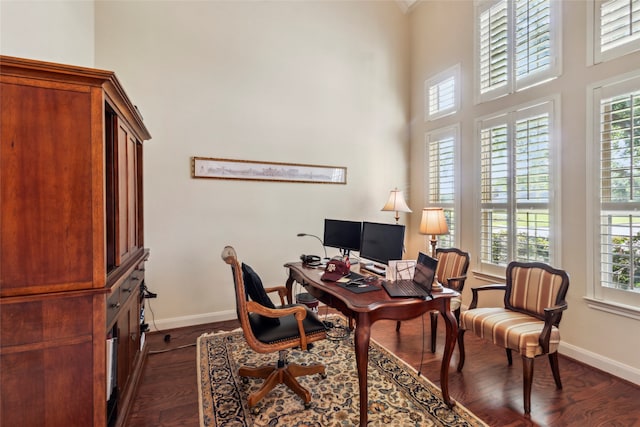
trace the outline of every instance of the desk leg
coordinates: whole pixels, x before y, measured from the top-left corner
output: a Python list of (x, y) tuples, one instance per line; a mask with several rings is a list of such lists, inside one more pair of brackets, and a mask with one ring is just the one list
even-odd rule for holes
[(356, 360), (359, 382), (360, 406), (360, 427), (367, 426), (368, 418), (368, 383), (367, 379), (368, 361), (370, 337), (370, 319), (365, 313), (359, 313), (357, 318), (355, 332), (355, 350)]
[(448, 387), (448, 379), (450, 362), (455, 346), (457, 335), (458, 325), (455, 317), (451, 311), (446, 309), (441, 309), (440, 311), (444, 319), (446, 327), (446, 339), (444, 351), (441, 368), (441, 378), (440, 378), (442, 394), (444, 402), (451, 408), (455, 405), (455, 401), (450, 398)]
[(293, 304), (292, 291), (293, 284), (295, 280), (295, 278), (290, 275), (287, 280), (285, 285), (287, 293), (286, 298), (287, 296), (287, 303), (289, 304)]

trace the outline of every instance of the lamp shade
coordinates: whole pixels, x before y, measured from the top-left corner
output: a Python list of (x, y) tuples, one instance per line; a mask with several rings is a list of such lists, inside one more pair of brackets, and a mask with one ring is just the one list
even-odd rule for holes
[(443, 209), (441, 208), (423, 208), (420, 226), (420, 233), (428, 235), (439, 235), (448, 234), (449, 231)]
[(388, 200), (381, 210), (382, 211), (409, 212), (412, 212), (406, 203), (402, 190), (395, 189), (390, 191), (389, 199)]

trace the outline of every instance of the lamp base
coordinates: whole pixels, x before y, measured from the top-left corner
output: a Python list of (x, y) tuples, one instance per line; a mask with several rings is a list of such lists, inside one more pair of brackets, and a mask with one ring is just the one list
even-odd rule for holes
[(443, 286), (438, 280), (437, 282), (437, 277), (435, 277), (433, 282), (431, 291), (434, 292), (442, 292), (444, 287)]

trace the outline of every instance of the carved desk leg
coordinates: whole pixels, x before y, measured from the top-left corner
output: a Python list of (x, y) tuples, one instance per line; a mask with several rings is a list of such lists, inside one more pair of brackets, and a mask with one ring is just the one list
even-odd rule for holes
[(370, 320), (367, 313), (358, 313), (357, 318), (355, 332), (355, 346), (356, 360), (359, 382), (360, 406), (360, 427), (367, 426), (368, 418), (368, 384), (367, 377), (370, 335)]
[(451, 408), (455, 405), (455, 401), (450, 398), (448, 387), (448, 378), (450, 361), (454, 350), (457, 336), (458, 327), (456, 319), (452, 312), (449, 309), (449, 299), (443, 299), (439, 310), (443, 317), (446, 327), (446, 339), (444, 351), (441, 368), (441, 389), (444, 402)]

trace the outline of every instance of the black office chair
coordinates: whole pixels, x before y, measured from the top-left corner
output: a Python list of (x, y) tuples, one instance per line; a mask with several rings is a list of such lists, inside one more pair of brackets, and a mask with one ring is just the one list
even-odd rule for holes
[(248, 367), (241, 367), (238, 374), (243, 377), (265, 378), (262, 388), (248, 396), (248, 404), (256, 413), (255, 405), (278, 384), (285, 384), (303, 399), (306, 409), (310, 406), (311, 394), (295, 379), (299, 376), (318, 374), (326, 378), (324, 366), (320, 364), (300, 365), (287, 362), (287, 349), (298, 347), (306, 351), (310, 343), (326, 338), (326, 326), (310, 309), (302, 305), (285, 305), (276, 309), (266, 293), (278, 291), (282, 303), (286, 294), (286, 287), (280, 286), (265, 289), (258, 275), (246, 264), (239, 265), (234, 247), (226, 246), (222, 252), (222, 259), (231, 266), (235, 288), (237, 313), (247, 344), (255, 351), (261, 353), (279, 352), (279, 359), (274, 366)]

